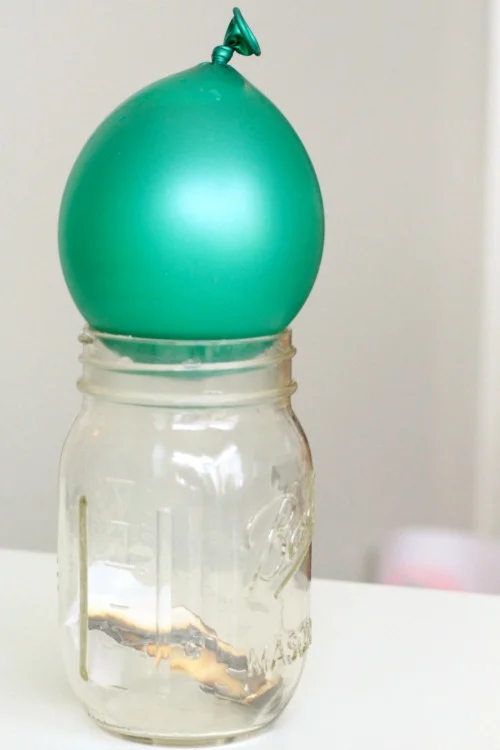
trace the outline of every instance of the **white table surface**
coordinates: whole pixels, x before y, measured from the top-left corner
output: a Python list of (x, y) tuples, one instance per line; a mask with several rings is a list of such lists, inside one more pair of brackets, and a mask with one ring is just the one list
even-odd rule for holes
[[(317, 581), (313, 585), (313, 643), (300, 687), (285, 713), (268, 733), (233, 746), (246, 750), (437, 750), (498, 750), (500, 746), (500, 598)], [(93, 725), (66, 685), (58, 649), (56, 597), (56, 565), (55, 556), (24, 552), (0, 551), (0, 747), (4, 750), (82, 750), (137, 749), (139, 745), (111, 737)]]

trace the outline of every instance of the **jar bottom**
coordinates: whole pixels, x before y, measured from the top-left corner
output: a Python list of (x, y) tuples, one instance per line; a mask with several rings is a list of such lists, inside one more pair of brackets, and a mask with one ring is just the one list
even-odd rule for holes
[(154, 746), (191, 747), (203, 746), (208, 747), (220, 746), (249, 739), (267, 730), (274, 723), (275, 719), (253, 728), (240, 731), (232, 731), (225, 734), (219, 733), (194, 735), (185, 737), (154, 734), (147, 734), (111, 724), (102, 719), (95, 713), (88, 709), (87, 713), (97, 726), (108, 733), (118, 737), (142, 744)]

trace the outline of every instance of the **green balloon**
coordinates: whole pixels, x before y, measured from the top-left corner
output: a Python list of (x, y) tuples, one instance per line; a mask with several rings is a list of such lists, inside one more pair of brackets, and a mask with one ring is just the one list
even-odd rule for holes
[(312, 163), (296, 132), (277, 108), (223, 59), (225, 46), (214, 51), (215, 62), (206, 63), (154, 83), (125, 101), (99, 126), (81, 152), (67, 182), (60, 211), (59, 232), (60, 259), (66, 283), (80, 312), (93, 328), (107, 332), (151, 338), (196, 339), (248, 338), (279, 332), (293, 320), (310, 294), (320, 265), (324, 239), (324, 214), (320, 188)]

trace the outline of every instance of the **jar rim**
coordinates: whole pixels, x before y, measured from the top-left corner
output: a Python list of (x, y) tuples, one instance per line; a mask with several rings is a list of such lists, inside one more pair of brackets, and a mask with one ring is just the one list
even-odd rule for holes
[(153, 339), (104, 333), (86, 326), (79, 338), (84, 347), (80, 359), (84, 366), (111, 372), (125, 372), (138, 374), (193, 375), (208, 376), (218, 374), (263, 368), (272, 368), (292, 359), (296, 352), (292, 342), (292, 333), (290, 329), (272, 335), (246, 339), (204, 340), (183, 340)]
[(109, 400), (146, 405), (169, 406), (218, 406), (253, 403), (265, 400), (288, 399), (297, 387), (291, 376), (291, 361), (296, 352), (292, 342), (292, 333), (289, 328), (277, 334), (256, 338), (214, 341), (159, 340), (103, 333), (86, 326), (79, 339), (84, 348), (80, 357), (83, 367), (82, 375), (78, 382), (79, 389), (84, 393)]
[(117, 334), (106, 332), (85, 324), (84, 329), (79, 338), (80, 343), (87, 344), (93, 343), (96, 340), (120, 343), (133, 343), (137, 345), (149, 345), (166, 346), (180, 348), (184, 348), (193, 346), (214, 347), (237, 346), (244, 345), (277, 342), (285, 336), (291, 336), (291, 328), (288, 327), (276, 333), (254, 337), (247, 337), (231, 339), (227, 338), (217, 339), (187, 339), (153, 338), (122, 334)]

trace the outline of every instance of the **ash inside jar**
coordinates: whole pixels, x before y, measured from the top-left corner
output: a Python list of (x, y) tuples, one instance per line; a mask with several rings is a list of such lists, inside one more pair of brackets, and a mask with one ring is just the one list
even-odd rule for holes
[[(80, 631), (80, 669), (83, 679), (96, 680), (97, 672), (105, 674), (108, 650), (94, 652), (91, 646), (92, 634), (102, 634), (111, 644), (143, 655), (154, 666), (168, 665), (171, 672), (185, 675), (197, 683), (203, 692), (246, 706), (260, 708), (276, 698), (282, 687), (282, 679), (270, 676), (244, 652), (225, 641), (195, 613), (182, 606), (170, 606), (171, 591), (167, 585), (159, 589), (141, 583), (130, 570), (99, 562), (89, 566), (83, 599), (87, 606), (82, 606), (82, 601), (76, 602), (67, 624)], [(121, 687), (116, 681), (119, 673), (115, 673), (114, 686)], [(103, 685), (101, 678), (96, 681)]]
[(252, 673), (248, 658), (245, 653), (237, 650), (227, 643), (218, 639), (216, 632), (210, 628), (198, 617), (183, 607), (177, 607), (172, 610), (172, 627), (161, 631), (145, 629), (125, 616), (120, 616), (103, 611), (97, 612), (89, 612), (88, 627), (90, 631), (97, 630), (110, 637), (120, 645), (141, 651), (155, 660), (158, 665), (163, 660), (169, 660), (171, 671), (182, 672), (197, 680), (201, 689), (222, 698), (246, 704), (260, 703), (263, 698), (270, 699), (278, 687), (279, 680), (267, 678), (264, 673)]

